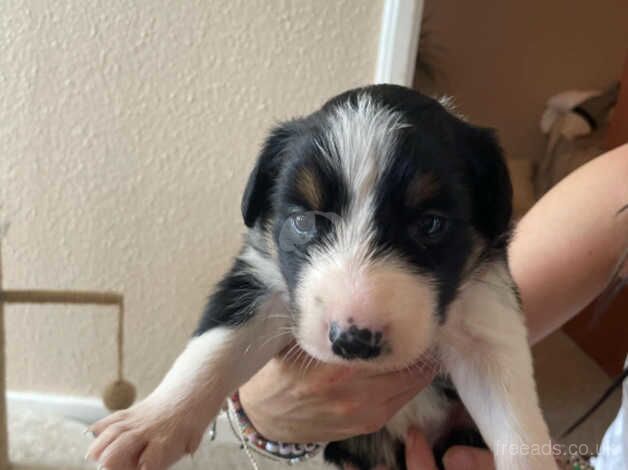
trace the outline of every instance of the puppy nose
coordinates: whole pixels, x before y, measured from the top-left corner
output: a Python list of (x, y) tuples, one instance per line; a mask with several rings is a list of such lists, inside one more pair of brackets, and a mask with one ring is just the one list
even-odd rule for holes
[(356, 359), (370, 359), (378, 356), (381, 352), (382, 332), (373, 332), (367, 328), (360, 329), (356, 325), (352, 325), (347, 329), (343, 330), (337, 322), (331, 322), (329, 330), (329, 339), (331, 343), (333, 353), (347, 360)]

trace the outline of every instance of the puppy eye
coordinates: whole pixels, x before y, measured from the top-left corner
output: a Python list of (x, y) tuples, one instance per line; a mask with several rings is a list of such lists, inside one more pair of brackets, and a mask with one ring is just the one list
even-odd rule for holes
[(316, 214), (313, 212), (304, 212), (302, 213), (293, 214), (290, 218), (290, 224), (293, 234), (293, 243), (297, 245), (301, 245), (305, 244), (315, 237), (317, 233)]
[(449, 224), (448, 219), (444, 216), (432, 213), (428, 213), (421, 216), (413, 230), (415, 238), (419, 238), (420, 241), (435, 242), (439, 241), (446, 232)]
[(278, 245), (281, 250), (286, 252), (299, 251), (303, 250), (314, 238), (322, 235), (332, 227), (340, 222), (340, 218), (337, 214), (329, 212), (313, 211), (296, 212), (286, 217), (283, 222), (277, 238)]
[(311, 212), (307, 212), (303, 213), (296, 214), (292, 216), (292, 223), (296, 231), (301, 234), (308, 234), (316, 230), (316, 225), (315, 214)]

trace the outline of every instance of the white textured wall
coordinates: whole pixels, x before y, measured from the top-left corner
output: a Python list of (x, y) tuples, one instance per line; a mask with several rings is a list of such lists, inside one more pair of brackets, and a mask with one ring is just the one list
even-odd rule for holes
[[(6, 287), (98, 289), (122, 290), (127, 302), (127, 373), (143, 394), (156, 384), (192, 331), (209, 289), (223, 271), (237, 248), (243, 227), (239, 213), (240, 193), (265, 131), (276, 120), (307, 112), (338, 91), (370, 81), (374, 70), (382, 4), (376, 0), (296, 1), (263, 0), (131, 1), (51, 0), (31, 1), (3, 0), (0, 5), (0, 184), (3, 220), (12, 223), (4, 242), (5, 280)], [(93, 308), (11, 307), (7, 309), (8, 388), (93, 395), (114, 377), (114, 310)]]

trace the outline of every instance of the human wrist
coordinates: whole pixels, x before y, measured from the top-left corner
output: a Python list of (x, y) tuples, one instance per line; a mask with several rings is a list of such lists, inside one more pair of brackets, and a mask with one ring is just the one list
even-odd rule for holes
[(293, 464), (307, 460), (317, 455), (324, 448), (324, 443), (307, 443), (303, 444), (273, 440), (266, 437), (255, 427), (250, 418), (245, 411), (241, 400), (239, 392), (235, 392), (229, 400), (229, 407), (228, 414), (230, 423), (235, 434), (241, 441), (247, 453), (249, 448), (269, 459), (287, 462)]
[(277, 435), (276, 430), (267, 427), (266, 425), (270, 419), (263, 415), (264, 407), (259, 407), (259, 396), (256, 392), (255, 387), (248, 384), (243, 384), (238, 391), (239, 399), (241, 405), (252, 425), (257, 431), (268, 439), (277, 440), (282, 440), (278, 438), (285, 438), (286, 436)]

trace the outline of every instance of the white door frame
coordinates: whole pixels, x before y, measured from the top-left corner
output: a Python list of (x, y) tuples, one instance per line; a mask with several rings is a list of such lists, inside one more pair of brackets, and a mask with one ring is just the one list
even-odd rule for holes
[(424, 0), (384, 0), (378, 55), (374, 83), (389, 83), (407, 86), (411, 86), (414, 78)]

